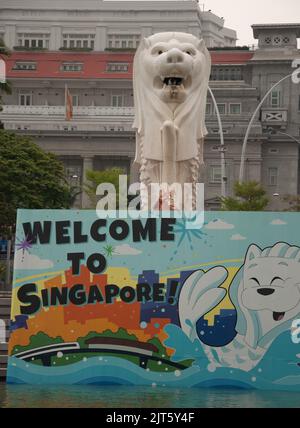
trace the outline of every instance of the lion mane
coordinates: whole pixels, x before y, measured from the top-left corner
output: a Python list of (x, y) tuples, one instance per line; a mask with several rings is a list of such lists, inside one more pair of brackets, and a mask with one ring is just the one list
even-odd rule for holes
[[(176, 161), (180, 162), (195, 159), (203, 163), (203, 139), (207, 132), (205, 124), (205, 114), (207, 93), (211, 64), (210, 54), (206, 48), (203, 41), (190, 34), (175, 32), (168, 32), (157, 34), (142, 40), (134, 58), (133, 73), (135, 116), (133, 127), (136, 131), (136, 151), (135, 162), (141, 164), (146, 160), (163, 162), (163, 154), (161, 140), (161, 133), (162, 125), (167, 121), (172, 121), (177, 129), (177, 138)], [(193, 66), (191, 73), (191, 82), (186, 99), (173, 110), (158, 96), (153, 87), (154, 76), (144, 60), (147, 55), (151, 54), (151, 49), (158, 43), (167, 43), (177, 41), (178, 45), (185, 44), (193, 45), (195, 49), (195, 59), (198, 63)]]

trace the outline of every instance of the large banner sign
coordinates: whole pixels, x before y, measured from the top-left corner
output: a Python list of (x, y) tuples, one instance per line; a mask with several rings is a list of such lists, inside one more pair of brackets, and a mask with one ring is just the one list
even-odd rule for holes
[(178, 218), (110, 219), (98, 218), (95, 211), (22, 210), (18, 212), (9, 352), (8, 383), (53, 384), (113, 384), (170, 387), (232, 386), (257, 389), (300, 390), (300, 216), (296, 213), (236, 213), (210, 212), (205, 214), (202, 228), (190, 228), (186, 220)]

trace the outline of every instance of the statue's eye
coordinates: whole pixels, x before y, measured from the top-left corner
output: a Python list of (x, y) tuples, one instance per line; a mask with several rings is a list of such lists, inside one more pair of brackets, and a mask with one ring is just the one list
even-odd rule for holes
[(192, 49), (188, 49), (184, 52), (188, 55), (193, 56), (195, 55), (195, 51)]
[(251, 278), (249, 279), (253, 281), (260, 286), (260, 283), (258, 279), (256, 278)]
[(158, 51), (158, 55), (160, 55), (164, 53), (162, 52), (164, 51), (160, 50)]

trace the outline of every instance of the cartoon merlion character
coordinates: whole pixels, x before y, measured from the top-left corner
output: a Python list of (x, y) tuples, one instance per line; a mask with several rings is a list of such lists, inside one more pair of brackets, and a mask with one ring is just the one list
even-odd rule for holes
[[(257, 365), (273, 341), (281, 333), (290, 329), (294, 319), (300, 318), (300, 248), (284, 243), (277, 243), (276, 245), (263, 250), (254, 244), (250, 246), (246, 255), (244, 264), (233, 279), (229, 289), (229, 296), (237, 312), (236, 336), (230, 344), (220, 348), (212, 347), (202, 344), (204, 350), (211, 363), (211, 367), (231, 367), (249, 371)], [(201, 270), (194, 273), (187, 279), (183, 285), (179, 299), (179, 313), (181, 326), (186, 335), (193, 341), (197, 338), (196, 322), (218, 305), (226, 295), (226, 290), (220, 287), (224, 282), (228, 275), (226, 268), (220, 266), (212, 269), (205, 273)]]
[(136, 130), (136, 152), (135, 161), (140, 167), (140, 181), (147, 186), (151, 183), (165, 183), (169, 184), (178, 183), (197, 183), (200, 167), (203, 163), (203, 140), (207, 132), (205, 125), (205, 113), (207, 93), (211, 66), (211, 57), (203, 42), (190, 34), (175, 32), (157, 33), (146, 39), (142, 40), (134, 58), (133, 80), (135, 109), (135, 118), (133, 126)]

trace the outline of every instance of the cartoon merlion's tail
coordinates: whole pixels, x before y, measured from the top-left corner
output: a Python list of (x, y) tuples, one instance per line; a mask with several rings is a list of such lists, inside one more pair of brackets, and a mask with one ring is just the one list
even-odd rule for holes
[(229, 274), (225, 268), (220, 266), (212, 269), (205, 273), (204, 271), (200, 270), (193, 273), (183, 284), (179, 298), (179, 315), (182, 331), (193, 341), (197, 336), (196, 327), (197, 321), (220, 303), (226, 296), (226, 290), (220, 287), (224, 282)]

